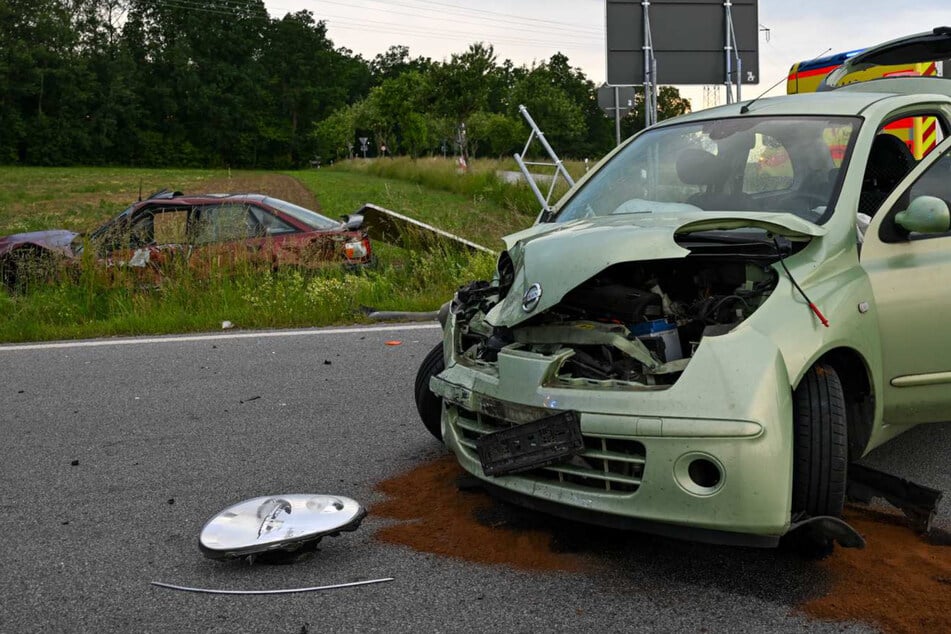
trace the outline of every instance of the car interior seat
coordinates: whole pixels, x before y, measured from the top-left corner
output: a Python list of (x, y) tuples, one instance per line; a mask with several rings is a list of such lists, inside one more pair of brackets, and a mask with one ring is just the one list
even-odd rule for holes
[(902, 140), (891, 134), (881, 133), (874, 139), (863, 179), (863, 184), (858, 203), (858, 213), (863, 213), (871, 217), (897, 185), (911, 170), (915, 166), (916, 162), (909, 148)]
[(726, 192), (726, 184), (731, 172), (729, 163), (724, 158), (698, 148), (688, 148), (681, 151), (677, 158), (676, 167), (678, 178), (685, 184), (703, 187), (704, 190), (692, 195), (685, 201), (704, 210), (745, 211), (754, 209), (753, 199), (743, 192)]

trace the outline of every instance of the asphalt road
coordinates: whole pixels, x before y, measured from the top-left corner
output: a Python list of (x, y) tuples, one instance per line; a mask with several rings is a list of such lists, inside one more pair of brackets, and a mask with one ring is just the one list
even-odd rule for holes
[[(373, 484), (445, 453), (417, 422), (411, 385), (418, 363), (440, 336), (436, 328), (335, 329), (285, 333), (223, 333), (222, 337), (85, 342), (40, 348), (0, 346), (0, 414), (2, 505), (0, 516), (0, 631), (336, 632), (353, 631), (791, 631), (865, 630), (865, 625), (813, 622), (794, 610), (801, 599), (821, 593), (825, 582), (815, 565), (784, 552), (711, 547), (634, 534), (576, 533), (575, 540), (596, 536), (581, 550), (598, 564), (584, 573), (529, 572), (463, 562), (376, 541), (374, 531), (388, 521), (369, 516), (359, 531), (323, 541), (314, 559), (290, 566), (251, 566), (208, 561), (196, 550), (197, 534), (208, 516), (241, 499), (281, 492), (329, 492), (353, 497), (368, 505), (381, 499)], [(915, 429), (872, 456), (869, 462), (950, 492), (951, 425)], [(260, 589), (304, 587), (393, 576), (394, 582), (326, 592), (276, 596), (215, 596), (178, 592), (149, 586), (152, 580), (198, 587)]]

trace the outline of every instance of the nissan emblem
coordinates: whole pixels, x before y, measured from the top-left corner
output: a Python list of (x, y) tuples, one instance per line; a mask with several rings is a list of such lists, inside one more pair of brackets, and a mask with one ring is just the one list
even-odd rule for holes
[(542, 295), (542, 286), (538, 283), (533, 283), (526, 291), (523, 297), (521, 307), (526, 312), (532, 312), (538, 304)]

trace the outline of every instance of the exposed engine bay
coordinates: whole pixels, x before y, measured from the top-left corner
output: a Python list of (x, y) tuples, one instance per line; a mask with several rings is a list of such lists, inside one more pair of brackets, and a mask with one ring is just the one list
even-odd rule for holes
[(546, 355), (555, 355), (571, 349), (556, 378), (562, 383), (590, 385), (600, 383), (663, 387), (675, 383), (704, 338), (728, 333), (755, 312), (776, 286), (778, 275), (765, 257), (754, 255), (747, 260), (737, 253), (730, 257), (692, 254), (686, 258), (649, 261), (622, 262), (609, 267), (570, 291), (554, 306), (512, 328), (494, 328), (483, 319), (487, 313), (506, 296), (513, 276), (505, 267), (506, 254), (502, 254), (498, 279), (493, 282), (474, 282), (458, 291), (452, 310), (459, 327), (459, 349), (464, 361), (495, 363), (500, 350), (507, 346)]

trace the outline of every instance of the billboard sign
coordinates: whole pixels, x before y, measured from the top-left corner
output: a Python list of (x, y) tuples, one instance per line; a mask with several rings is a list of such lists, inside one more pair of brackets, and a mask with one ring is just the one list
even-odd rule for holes
[[(650, 0), (648, 10), (650, 31), (657, 68), (654, 84), (703, 85), (726, 83), (726, 8), (723, 0)], [(645, 30), (644, 25), (644, 8), (640, 0), (606, 0), (607, 80), (609, 85), (638, 85), (644, 83)], [(757, 0), (730, 0), (730, 6), (737, 50), (742, 61), (742, 84), (759, 84), (758, 38), (759, 34)], [(732, 83), (737, 83), (735, 52), (731, 61)]]

